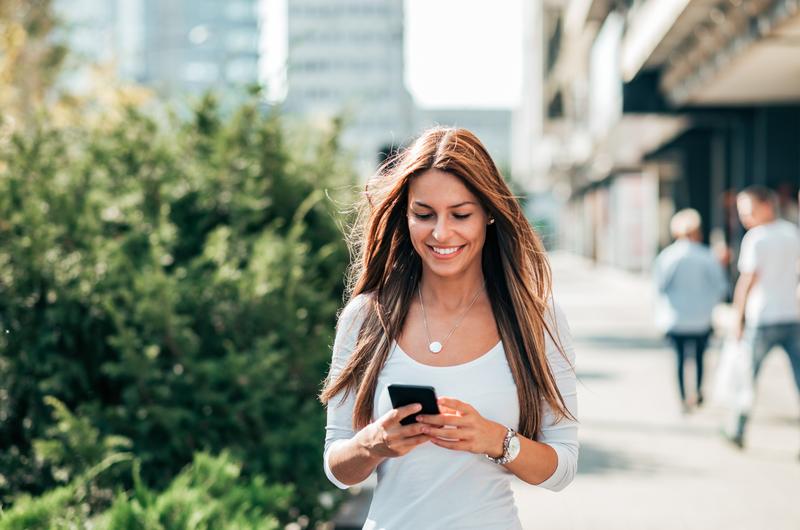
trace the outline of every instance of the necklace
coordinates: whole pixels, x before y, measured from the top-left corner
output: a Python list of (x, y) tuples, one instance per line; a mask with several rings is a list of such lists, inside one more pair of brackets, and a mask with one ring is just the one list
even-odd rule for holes
[(430, 334), (420, 286), (418, 283), (418, 292), (423, 315), (423, 319), (426, 331), (427, 338), (429, 343), (428, 348), (431, 353), (438, 354), (443, 349), (444, 345), (460, 324), (476, 301), (485, 286), (485, 280), (481, 287), (477, 292), (466, 310), (459, 319), (455, 325), (446, 336), (442, 342), (436, 341), (432, 341)]

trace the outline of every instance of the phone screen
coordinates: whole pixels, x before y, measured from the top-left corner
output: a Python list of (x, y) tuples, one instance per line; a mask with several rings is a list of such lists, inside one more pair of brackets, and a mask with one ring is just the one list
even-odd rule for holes
[[(437, 403), (437, 399), (434, 388), (430, 386), (407, 385), (401, 384), (389, 384), (388, 389), (393, 408), (399, 408), (409, 404), (418, 403), (422, 405), (422, 410), (416, 414), (436, 415), (440, 413)], [(402, 419), (400, 423), (406, 425), (416, 423), (415, 413)]]

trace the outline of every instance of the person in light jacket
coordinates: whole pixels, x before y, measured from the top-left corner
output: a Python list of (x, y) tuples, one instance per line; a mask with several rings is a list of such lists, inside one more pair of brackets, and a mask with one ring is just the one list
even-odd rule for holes
[[(703, 403), (702, 385), (704, 353), (711, 333), (711, 315), (713, 308), (728, 294), (728, 283), (721, 265), (708, 247), (702, 243), (700, 214), (695, 209), (685, 209), (676, 213), (671, 220), (670, 229), (675, 241), (659, 254), (654, 265), (654, 279), (658, 293), (656, 319), (658, 325), (673, 345), (676, 354), (678, 387), (683, 411), (688, 412), (693, 404), (698, 406)], [(693, 400), (687, 397), (684, 374), (685, 360), (690, 350), (694, 354), (696, 378), (696, 393)]]

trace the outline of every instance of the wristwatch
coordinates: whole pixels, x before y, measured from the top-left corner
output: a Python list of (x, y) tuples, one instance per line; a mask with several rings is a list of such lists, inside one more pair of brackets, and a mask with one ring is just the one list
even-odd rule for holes
[(519, 454), (520, 450), (520, 443), (518, 435), (513, 429), (506, 427), (507, 431), (503, 444), (503, 454), (497, 458), (490, 457), (489, 455), (485, 455), (489, 460), (497, 464), (504, 465), (513, 462)]

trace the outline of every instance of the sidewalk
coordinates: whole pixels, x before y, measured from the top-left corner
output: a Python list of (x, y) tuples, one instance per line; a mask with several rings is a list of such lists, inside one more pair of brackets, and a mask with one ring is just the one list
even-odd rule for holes
[[(758, 399), (745, 451), (739, 451), (725, 443), (718, 434), (724, 411), (705, 408), (686, 416), (680, 413), (673, 355), (652, 326), (652, 293), (648, 279), (593, 265), (572, 255), (552, 255), (556, 299), (565, 311), (575, 337), (578, 364), (581, 452), (578, 477), (565, 491), (554, 493), (518, 482), (514, 488), (524, 528), (563, 529), (795, 529), (800, 528), (800, 502), (796, 499), (800, 486), (800, 426), (797, 395), (786, 356), (776, 351), (768, 357), (759, 380)], [(713, 381), (717, 351), (714, 344), (706, 357), (706, 387)]]

